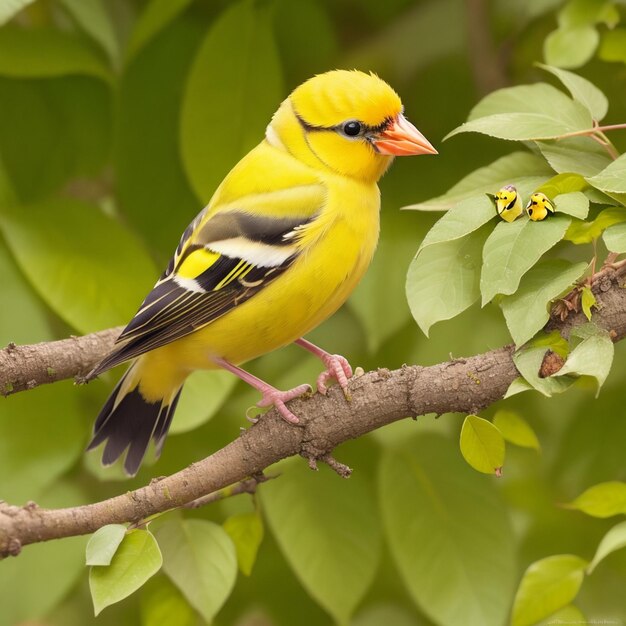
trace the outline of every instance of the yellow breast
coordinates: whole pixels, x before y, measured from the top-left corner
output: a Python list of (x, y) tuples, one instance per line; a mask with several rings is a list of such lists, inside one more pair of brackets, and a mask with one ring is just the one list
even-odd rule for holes
[(329, 193), (320, 219), (316, 220), (314, 228), (307, 230), (307, 247), (290, 268), (256, 295), (227, 314), (195, 333), (155, 351), (155, 357), (167, 359), (174, 355), (179, 363), (184, 352), (184, 360), (191, 369), (213, 367), (211, 357), (219, 356), (237, 365), (285, 345), (304, 335), (330, 316), (344, 303), (363, 275), (371, 261), (378, 239), (380, 198), (377, 184), (365, 184), (355, 180), (329, 174), (322, 181)]

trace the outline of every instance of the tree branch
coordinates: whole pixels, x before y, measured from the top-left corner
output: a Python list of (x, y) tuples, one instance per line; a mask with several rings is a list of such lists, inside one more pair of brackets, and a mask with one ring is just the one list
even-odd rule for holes
[(31, 389), (40, 385), (87, 374), (110, 349), (124, 327), (117, 327), (80, 337), (72, 337), (62, 340), (23, 346), (18, 346), (12, 343), (0, 351), (0, 395), (7, 396), (20, 391)]
[(277, 478), (279, 474), (266, 475), (261, 473), (250, 478), (203, 496), (185, 504), (183, 508), (190, 509), (196, 509), (207, 505), (237, 495), (244, 494), (254, 495), (259, 485), (270, 480)]
[[(21, 508), (0, 502), (0, 556), (17, 555), (23, 546), (40, 541), (91, 533), (106, 524), (140, 521), (151, 515), (178, 507), (247, 478), (257, 476), (270, 465), (288, 456), (301, 455), (312, 461), (317, 459), (347, 471), (329, 455), (340, 444), (398, 420), (430, 413), (475, 412), (502, 398), (513, 380), (519, 375), (512, 361), (512, 345), (465, 359), (456, 359), (430, 367), (406, 366), (394, 371), (379, 369), (351, 379), (349, 387), (352, 399), (349, 403), (335, 386), (327, 394), (294, 400), (289, 407), (300, 417), (301, 425), (288, 425), (273, 409), (234, 441), (210, 456), (170, 476), (154, 479), (147, 486), (98, 503), (66, 509), (42, 509), (32, 502)], [(595, 323), (609, 331), (616, 341), (626, 336), (626, 291), (621, 283), (626, 266), (616, 270), (603, 270), (592, 286), (599, 307), (593, 318)], [(119, 328), (79, 339), (10, 349), (10, 354), (27, 355), (23, 361), (30, 376), (37, 380), (45, 365), (38, 371), (33, 365), (39, 351), (50, 357), (50, 347), (63, 343), (67, 352), (74, 345), (77, 352), (91, 345), (92, 364), (77, 355), (78, 370), (72, 371), (66, 368), (66, 376), (77, 375), (101, 358)], [(547, 326), (566, 331), (587, 321), (582, 312), (572, 312), (564, 322), (554, 317)], [(20, 358), (11, 356), (14, 375), (21, 380)], [(55, 352), (66, 364), (72, 355)], [(48, 366), (60, 370), (56, 362), (48, 360)]]

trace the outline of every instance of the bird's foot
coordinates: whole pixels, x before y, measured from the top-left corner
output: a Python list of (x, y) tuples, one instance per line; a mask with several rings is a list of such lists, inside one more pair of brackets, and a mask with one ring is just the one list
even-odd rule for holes
[(352, 369), (346, 358), (340, 355), (326, 354), (320, 357), (326, 366), (328, 368), (320, 374), (317, 379), (317, 389), (323, 396), (328, 392), (327, 382), (334, 378), (342, 389), (347, 400), (351, 399), (348, 389), (348, 379), (354, 375)]
[(317, 389), (322, 395), (326, 395), (328, 390), (327, 383), (330, 379), (335, 379), (343, 391), (346, 400), (352, 400), (348, 388), (348, 379), (353, 376), (352, 368), (345, 357), (337, 354), (331, 354), (322, 349), (302, 337), (294, 342), (316, 356), (323, 362), (327, 369), (318, 376), (317, 383)]
[[(281, 391), (273, 387), (267, 383), (246, 371), (222, 358), (213, 357), (216, 364), (236, 375), (242, 380), (257, 390), (262, 394), (262, 399), (256, 404), (260, 408), (264, 408), (274, 406), (282, 418), (286, 421), (293, 424), (299, 423), (299, 419), (287, 408), (285, 403), (300, 396), (311, 391), (311, 386), (307, 384), (300, 385), (290, 390)], [(253, 423), (256, 423), (257, 419), (246, 414), (247, 419)]]
[(282, 418), (286, 421), (293, 424), (299, 423), (298, 417), (289, 410), (285, 403), (300, 396), (311, 391), (311, 386), (307, 384), (303, 384), (289, 390), (281, 391), (268, 385), (259, 390), (262, 394), (262, 398), (256, 405), (261, 408), (274, 406)]

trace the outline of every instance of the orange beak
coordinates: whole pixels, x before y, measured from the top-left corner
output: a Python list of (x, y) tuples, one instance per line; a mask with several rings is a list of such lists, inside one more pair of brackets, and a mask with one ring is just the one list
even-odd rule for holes
[(371, 141), (379, 153), (392, 156), (403, 156), (425, 154), (437, 154), (438, 152), (416, 127), (412, 124), (400, 113), (390, 126), (375, 139)]

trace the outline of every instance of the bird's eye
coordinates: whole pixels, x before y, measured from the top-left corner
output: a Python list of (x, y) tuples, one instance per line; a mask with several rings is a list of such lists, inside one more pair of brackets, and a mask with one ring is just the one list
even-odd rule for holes
[(360, 134), (362, 128), (361, 124), (357, 121), (347, 121), (343, 126), (343, 131), (347, 136), (354, 137)]

